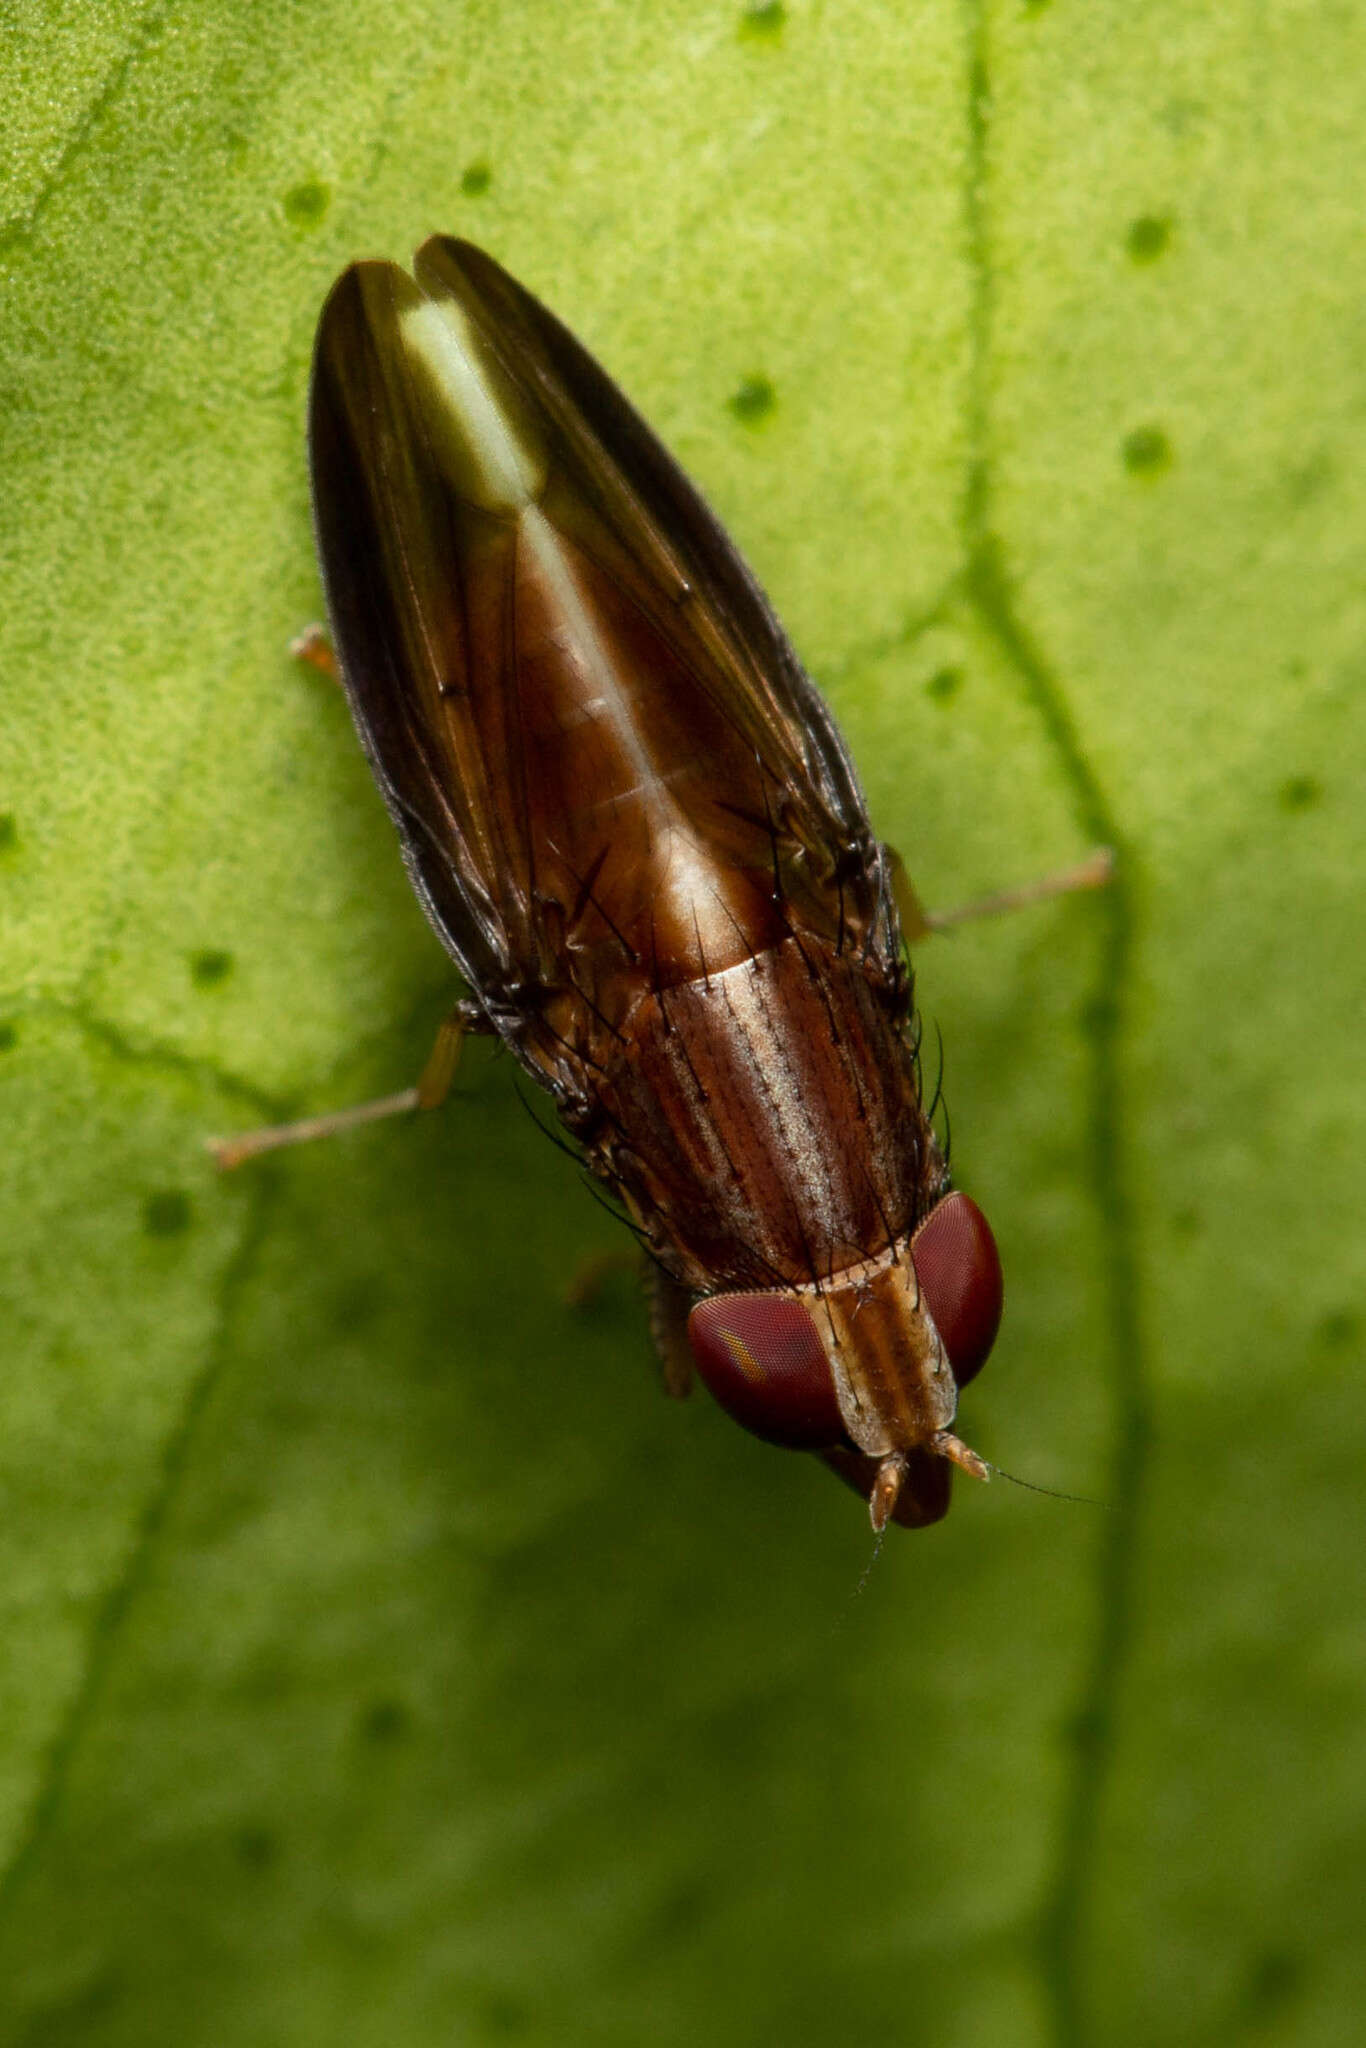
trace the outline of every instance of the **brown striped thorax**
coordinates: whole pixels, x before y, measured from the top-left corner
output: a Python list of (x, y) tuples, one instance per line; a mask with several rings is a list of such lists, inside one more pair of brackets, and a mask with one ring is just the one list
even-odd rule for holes
[(590, 356), (542, 306), (477, 249), (438, 238), (418, 252), (414, 278), (388, 262), (353, 265), (329, 295), (318, 336), (310, 411), (317, 538), (341, 675), (423, 908), (469, 984), (463, 1025), (497, 1033), (550, 1094), (567, 1129), (650, 1255), (655, 1329), (676, 1391), (693, 1366), (725, 1409), (761, 1437), (818, 1452), (869, 1499), (874, 1521), (931, 1522), (947, 1509), (950, 1463), (986, 1470), (953, 1433), (958, 1390), (984, 1363), (1000, 1316), (1000, 1262), (981, 1211), (955, 1191), (921, 1097), (912, 1000), (887, 855), (875, 838), (845, 745), (748, 570), (693, 487)]

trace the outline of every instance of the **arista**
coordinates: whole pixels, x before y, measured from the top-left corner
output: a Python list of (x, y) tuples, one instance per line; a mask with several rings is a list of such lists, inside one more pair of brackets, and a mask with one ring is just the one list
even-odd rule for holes
[(335, 284), (320, 320), (313, 373), (310, 436), (317, 541), (340, 676), (424, 911), (470, 987), (448, 1029), (495, 1032), (553, 1100), (561, 1122), (648, 1252), (654, 1330), (675, 1392), (696, 1372), (729, 1415), (766, 1441), (817, 1453), (868, 1500), (873, 1526), (930, 1524), (947, 1512), (952, 1464), (983, 1477), (989, 1468), (953, 1433), (958, 1394), (989, 1355), (1003, 1305), (1000, 1259), (985, 1217), (951, 1180), (922, 1098), (893, 856), (875, 839), (846, 745), (745, 564), (695, 489), (592, 357), (544, 307), (476, 247), (438, 237), (418, 251), (413, 277), (386, 261), (353, 264)]

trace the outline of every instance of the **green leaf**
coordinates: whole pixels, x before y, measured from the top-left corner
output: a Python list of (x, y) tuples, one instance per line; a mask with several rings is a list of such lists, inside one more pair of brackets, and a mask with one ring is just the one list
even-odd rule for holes
[[(23, 5), (3, 29), (1, 469), (6, 1369), (0, 1379), (0, 2039), (28, 2044), (809, 2043), (1348, 2042), (1366, 2001), (1359, 1919), (1366, 1756), (1362, 1396), (1366, 350), (1360, 15), (1348, 5), (742, 4)], [(699, 1400), (676, 1412), (657, 1398), (640, 1304), (624, 1282), (575, 1315), (563, 1291), (613, 1229), (520, 1108), (508, 1066), (475, 1049), (445, 1114), (215, 1178), (205, 1135), (402, 1086), (451, 992), (335, 692), (289, 663), (288, 639), (318, 611), (301, 432), (311, 328), (328, 282), (352, 254), (402, 255), (437, 227), (482, 240), (595, 348), (713, 497), (837, 706), (883, 829), (934, 903), (962, 899), (1115, 844), (1116, 885), (928, 948), (919, 991), (944, 1033), (959, 1175), (994, 1217), (1008, 1271), (1007, 1328), (962, 1422), (982, 1450), (1036, 1483), (1103, 1498), (1102, 1510), (965, 1486), (942, 1529), (890, 1542), (856, 1598), (870, 1543), (859, 1507), (808, 1460), (766, 1450)]]

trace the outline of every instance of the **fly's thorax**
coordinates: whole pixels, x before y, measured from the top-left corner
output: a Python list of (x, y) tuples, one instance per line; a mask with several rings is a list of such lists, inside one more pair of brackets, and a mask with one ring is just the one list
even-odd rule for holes
[(803, 1291), (826, 1348), (844, 1428), (857, 1448), (875, 1456), (916, 1447), (951, 1425), (957, 1408), (957, 1386), (948, 1355), (919, 1282), (909, 1247), (904, 1240), (877, 1257), (836, 1277), (837, 1281)]
[[(595, 1089), (609, 1143), (603, 1176), (656, 1228), (655, 1249), (682, 1284), (695, 1294), (805, 1287), (815, 1275), (851, 1273), (891, 1233), (902, 1240), (934, 1198), (943, 1170), (917, 1096), (914, 1058), (884, 991), (857, 957), (816, 936), (786, 939), (720, 971), (644, 988), (612, 1037), (602, 1033)], [(594, 994), (599, 1012), (608, 1008), (600, 986)]]

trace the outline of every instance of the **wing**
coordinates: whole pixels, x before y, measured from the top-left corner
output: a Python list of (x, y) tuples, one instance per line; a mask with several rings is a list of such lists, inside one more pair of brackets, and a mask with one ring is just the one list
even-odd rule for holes
[(687, 980), (803, 929), (857, 949), (891, 982), (899, 947), (884, 866), (851, 763), (827, 708), (802, 670), (758, 586), (698, 493), (597, 364), (558, 321), (493, 262), (468, 244), (436, 238), (418, 252), (415, 281), (390, 263), (358, 263), (339, 278), (322, 315), (315, 355), (310, 432), (318, 545), (340, 663), (360, 735), (401, 836), (406, 862), (431, 921), (495, 1023), (517, 1042), (515, 1019), (570, 992), (599, 1021), (623, 1014), (644, 961), (657, 981)]

